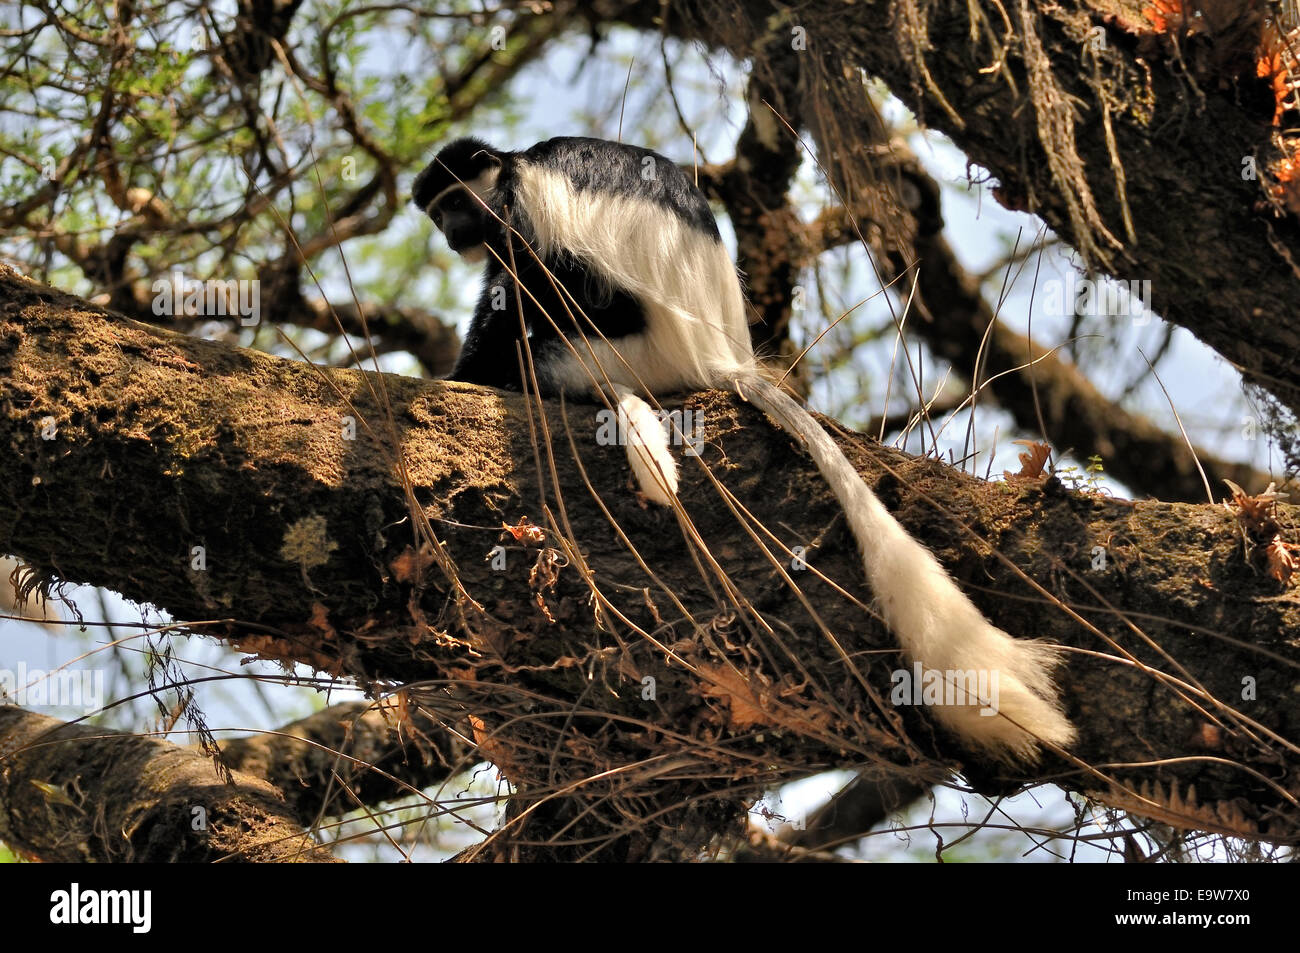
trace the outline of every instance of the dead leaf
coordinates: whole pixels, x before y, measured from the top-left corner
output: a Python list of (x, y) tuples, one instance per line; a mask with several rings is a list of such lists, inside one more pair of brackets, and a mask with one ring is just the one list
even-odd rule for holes
[(1286, 543), (1279, 534), (1268, 546), (1265, 551), (1269, 575), (1284, 585), (1289, 584), (1292, 577), (1300, 567), (1300, 544)]
[(513, 526), (503, 523), (503, 529), (509, 532), (517, 542), (527, 545), (540, 545), (545, 542), (546, 534), (544, 529), (531, 523), (527, 516), (522, 516), (517, 524)]
[(473, 741), (485, 759), (490, 762), (509, 780), (514, 783), (525, 776), (516, 765), (510, 747), (492, 734), (483, 720), (476, 715), (469, 715), (468, 719), (472, 730)]
[(1041, 478), (1048, 459), (1050, 455), (1050, 445), (1042, 442), (1027, 440), (1017, 440), (1012, 442), (1029, 448), (1028, 452), (1023, 452), (1018, 455), (1021, 465), (1021, 470), (1014, 474), (1009, 471), (1004, 471), (1004, 476), (1007, 480), (1020, 479), (1034, 479)]
[[(1288, 494), (1276, 490), (1276, 483), (1270, 483), (1264, 492), (1253, 496), (1232, 481), (1224, 479), (1232, 494), (1231, 504), (1225, 503), (1225, 508), (1232, 512), (1247, 531), (1253, 534), (1263, 534), (1270, 535), (1278, 531), (1274, 519), (1277, 501), (1288, 499)], [(1237, 508), (1234, 513), (1233, 506)]]
[(701, 685), (701, 692), (707, 697), (716, 698), (728, 707), (729, 717), (728, 722), (731, 727), (741, 729), (756, 725), (770, 725), (775, 724), (763, 710), (761, 704), (752, 691), (747, 680), (735, 670), (727, 667), (700, 665), (698, 671), (707, 681)]
[(544, 594), (554, 588), (559, 578), (558, 570), (568, 565), (567, 557), (557, 549), (547, 548), (540, 551), (529, 575), (529, 584), (534, 593), (534, 601), (550, 623), (557, 622), (545, 601)]
[(422, 580), (425, 570), (435, 561), (432, 546), (425, 542), (418, 551), (408, 544), (401, 553), (390, 562), (389, 567), (398, 582), (416, 584)]
[(1142, 9), (1142, 16), (1150, 23), (1153, 30), (1162, 33), (1169, 32), (1176, 26), (1185, 24), (1188, 19), (1181, 0), (1153, 0), (1152, 6)]
[(312, 605), (312, 613), (307, 623), (327, 638), (337, 638), (337, 633), (328, 618), (329, 614), (325, 606), (315, 601)]

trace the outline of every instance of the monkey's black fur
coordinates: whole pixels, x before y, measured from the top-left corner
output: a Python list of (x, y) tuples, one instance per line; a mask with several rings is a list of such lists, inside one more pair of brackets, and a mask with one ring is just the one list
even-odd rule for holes
[[(612, 288), (576, 256), (560, 254), (540, 255), (526, 215), (521, 214), (517, 197), (520, 162), (554, 171), (567, 178), (578, 192), (597, 192), (634, 198), (660, 206), (702, 234), (720, 242), (717, 224), (705, 198), (670, 159), (644, 148), (582, 137), (562, 137), (546, 140), (520, 152), (497, 150), (480, 140), (468, 136), (449, 143), (415, 179), (412, 200), (441, 228), (453, 250), (464, 253), (484, 244), (488, 250), (483, 289), (459, 357), (448, 379), (508, 389), (522, 389), (518, 348), (526, 336), (543, 393), (561, 389), (546, 371), (569, 351), (559, 336), (580, 340), (579, 328), (594, 339), (602, 336), (612, 342), (645, 331), (646, 315), (643, 303), (621, 288)], [(469, 185), (495, 169), (493, 187), (478, 198), (457, 185)], [(515, 233), (508, 232), (501, 222), (511, 224)]]

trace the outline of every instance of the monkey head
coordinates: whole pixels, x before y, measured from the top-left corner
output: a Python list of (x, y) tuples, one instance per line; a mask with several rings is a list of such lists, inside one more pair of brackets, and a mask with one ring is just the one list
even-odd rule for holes
[(442, 148), (432, 162), (415, 178), (411, 201), (429, 216), (444, 235), (450, 248), (468, 261), (482, 261), (486, 256), (486, 245), (503, 231), (493, 201), (496, 182), (505, 155), (477, 138), (466, 137), (454, 141)]

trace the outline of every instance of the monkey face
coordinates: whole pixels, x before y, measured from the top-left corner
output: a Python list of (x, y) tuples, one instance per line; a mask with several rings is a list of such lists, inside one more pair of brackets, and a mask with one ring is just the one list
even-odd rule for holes
[(432, 203), (428, 212), (434, 223), (444, 235), (453, 251), (467, 257), (486, 242), (488, 235), (488, 225), (489, 213), (478, 199), (464, 188), (458, 186), (447, 190)]
[(488, 243), (503, 236), (503, 228), (493, 211), (496, 207), (496, 185), (502, 164), (502, 155), (481, 141), (473, 138), (462, 138), (444, 147), (430, 164), (417, 176), (413, 185), (412, 202), (431, 218), (447, 240), (449, 247), (467, 261), (476, 263), (485, 260)]

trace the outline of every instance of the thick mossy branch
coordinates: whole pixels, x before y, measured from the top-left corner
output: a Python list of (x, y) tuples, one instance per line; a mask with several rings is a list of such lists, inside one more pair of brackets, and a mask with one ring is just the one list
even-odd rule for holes
[(202, 752), (146, 736), (130, 735), (84, 725), (71, 724), (11, 706), (0, 706), (0, 840), (46, 862), (330, 862), (335, 859), (305, 833), (303, 819), (289, 809), (277, 790), (265, 781), (245, 774), (223, 775)]
[(418, 711), (395, 704), (380, 707), (366, 701), (336, 704), (273, 731), (221, 742), (221, 761), (230, 768), (270, 781), (283, 795), (294, 813), (299, 817), (340, 816), (358, 808), (411, 797), (424, 788), (443, 782), (474, 766), (473, 748)]
[[(262, 655), (308, 662), (379, 689), (404, 683), (413, 698), (474, 741), (536, 805), (512, 830), (543, 814), (573, 839), (579, 856), (607, 838), (622, 859), (659, 855), (662, 831), (697, 839), (737, 820), (736, 804), (766, 786), (819, 769), (873, 762), (931, 778), (962, 753), (916, 707), (890, 704), (891, 674), (903, 667), (892, 639), (854, 599), (869, 600), (843, 519), (819, 475), (790, 440), (737, 398), (712, 392), (670, 401), (700, 459), (684, 457), (682, 500), (695, 528), (688, 538), (671, 512), (641, 506), (629, 486), (624, 449), (603, 440), (596, 406), (549, 403), (531, 420), (526, 399), (471, 387), (315, 367), (151, 329), (5, 272), (0, 279), (0, 546), (22, 558), (44, 579), (104, 585)], [(1289, 839), (1295, 830), (1300, 595), (1268, 576), (1226, 508), (1117, 501), (1040, 480), (991, 484), (844, 433), (840, 444), (905, 526), (932, 547), (990, 617), (1014, 635), (1052, 638), (1074, 649), (1059, 678), (1082, 739), (1069, 760), (1047, 759), (1038, 775), (1194, 826)], [(416, 534), (394, 456), (400, 450), (414, 499), (458, 574), (458, 590)], [(800, 558), (753, 530), (775, 555), (780, 574), (736, 516), (748, 512)], [(997, 787), (992, 768), (967, 760), (967, 776)], [(720, 499), (714, 476), (736, 497), (735, 510)], [(1280, 508), (1281, 525), (1296, 525), (1296, 508)]]

